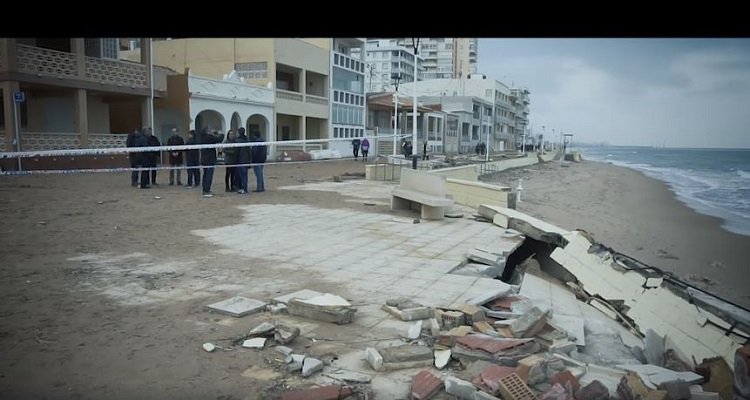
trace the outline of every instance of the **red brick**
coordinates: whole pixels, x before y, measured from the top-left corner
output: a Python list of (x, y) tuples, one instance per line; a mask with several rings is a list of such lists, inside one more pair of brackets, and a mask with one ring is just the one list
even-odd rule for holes
[(412, 378), (410, 393), (410, 398), (420, 400), (425, 399), (429, 399), (439, 391), (440, 391), (444, 384), (442, 380), (427, 370), (422, 370)]
[(511, 309), (512, 303), (519, 301), (525, 300), (526, 298), (522, 296), (506, 296), (506, 297), (495, 300), (489, 304), (489, 308), (496, 311), (510, 311)]
[(352, 388), (346, 387), (342, 387), (338, 385), (330, 385), (316, 388), (293, 391), (282, 393), (281, 400), (336, 400), (343, 399), (353, 394)]
[(579, 390), (580, 386), (578, 379), (569, 371), (565, 370), (553, 376), (550, 381), (550, 385), (559, 384), (564, 388), (568, 390), (571, 394), (576, 392)]
[(565, 388), (558, 383), (555, 383), (551, 388), (539, 396), (538, 400), (568, 400), (572, 398), (572, 397)]
[(500, 351), (512, 348), (528, 342), (528, 340), (500, 339), (494, 338), (484, 335), (470, 335), (457, 339), (456, 343), (468, 348), (473, 349), (483, 350), (489, 353), (494, 354)]
[(517, 374), (513, 373), (499, 380), (500, 392), (504, 400), (536, 400), (536, 396), (521, 379)]
[(599, 380), (595, 380), (589, 384), (585, 386), (575, 393), (575, 400), (605, 400), (609, 399), (609, 391)]

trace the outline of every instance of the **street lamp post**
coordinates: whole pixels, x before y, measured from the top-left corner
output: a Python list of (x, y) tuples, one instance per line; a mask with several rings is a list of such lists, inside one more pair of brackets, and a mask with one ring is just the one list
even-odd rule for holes
[(419, 43), (420, 38), (412, 38), (412, 42), (414, 53), (414, 76), (413, 111), (412, 138), (412, 155), (416, 163), (416, 152), (418, 148), (417, 139), (417, 92), (418, 70), (418, 59), (417, 59)]
[(399, 83), (401, 79), (400, 74), (393, 74), (392, 77), (395, 81), (395, 111), (393, 141), (393, 156), (395, 157), (397, 153), (396, 152), (397, 143), (398, 125), (398, 93)]

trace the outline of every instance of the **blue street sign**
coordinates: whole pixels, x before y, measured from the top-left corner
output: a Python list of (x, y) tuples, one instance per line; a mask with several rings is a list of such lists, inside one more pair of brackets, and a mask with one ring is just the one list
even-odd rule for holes
[(25, 102), (25, 96), (24, 92), (19, 91), (15, 91), (17, 92), (14, 92), (14, 99), (15, 103), (21, 103)]

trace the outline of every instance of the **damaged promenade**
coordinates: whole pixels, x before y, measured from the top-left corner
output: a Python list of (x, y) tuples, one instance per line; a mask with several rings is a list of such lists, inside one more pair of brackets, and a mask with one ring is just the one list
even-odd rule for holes
[[(240, 216), (234, 224), (190, 230), (190, 235), (206, 243), (192, 258), (129, 252), (94, 253), (81, 251), (66, 261), (67, 273), (80, 277), (73, 288), (103, 297), (110, 308), (143, 307), (156, 314), (164, 304), (187, 304), (179, 322), (162, 319), (160, 329), (179, 330), (181, 359), (193, 359), (195, 376), (221, 370), (222, 380), (246, 379), (253, 384), (240, 398), (323, 399), (527, 399), (594, 400), (615, 398), (623, 400), (737, 399), (750, 397), (750, 349), (747, 345), (750, 313), (593, 241), (586, 232), (565, 230), (501, 205), (483, 204), (473, 207), (455, 203), (435, 218), (435, 211), (391, 210), (395, 183), (348, 179), (342, 182), (326, 181), (279, 187), (281, 193), (334, 192), (356, 207), (336, 207), (305, 204), (250, 204), (233, 207)], [(124, 336), (154, 336), (134, 329), (121, 331)], [(56, 339), (50, 335), (37, 335), (40, 346)], [(168, 364), (150, 370), (157, 376)]]

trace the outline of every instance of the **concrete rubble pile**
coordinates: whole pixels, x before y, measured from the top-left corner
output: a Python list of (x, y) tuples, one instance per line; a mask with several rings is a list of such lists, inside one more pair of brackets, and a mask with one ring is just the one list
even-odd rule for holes
[[(479, 215), (506, 230), (500, 243), (490, 243), (468, 251), (467, 260), (450, 274), (500, 278), (512, 283), (500, 289), (474, 294), (448, 306), (420, 303), (408, 297), (393, 297), (379, 306), (378, 312), (396, 321), (408, 321), (408, 326), (397, 341), (381, 344), (376, 340), (362, 347), (359, 356), (370, 373), (352, 372), (357, 385), (369, 385), (371, 377), (400, 376), (410, 379), (408, 399), (426, 399), (447, 394), (461, 399), (548, 400), (750, 400), (750, 345), (746, 344), (750, 325), (750, 312), (688, 285), (670, 275), (595, 243), (585, 231), (566, 231), (516, 211), (492, 206), (480, 206)], [(342, 297), (303, 290), (274, 300), (267, 310), (334, 324), (351, 324), (357, 309)], [(283, 394), (288, 398), (364, 398), (362, 386), (331, 385)], [(301, 371), (304, 378), (324, 369), (324, 362), (279, 346), (290, 371)], [(282, 325), (260, 326), (255, 329), (255, 336), (271, 336), (280, 344), (291, 343), (300, 330)], [(324, 373), (338, 382), (353, 383)]]

